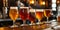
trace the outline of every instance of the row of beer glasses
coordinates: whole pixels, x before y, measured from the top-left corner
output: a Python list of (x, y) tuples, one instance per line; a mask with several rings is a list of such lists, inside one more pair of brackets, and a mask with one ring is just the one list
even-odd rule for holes
[(36, 18), (40, 21), (38, 22), (40, 25), (42, 18), (43, 20), (44, 15), (47, 19), (48, 20), (44, 23), (49, 23), (49, 20), (48, 19), (51, 15), (51, 11), (52, 13), (51, 9), (39, 9), (37, 10), (36, 11)]
[(45, 16), (46, 18), (47, 16), (47, 24), (49, 22), (48, 19), (48, 18), (51, 14), (51, 8), (50, 10), (48, 9), (45, 10), (41, 9), (43, 10), (37, 9), (29, 9), (29, 7), (20, 7), (19, 11), (18, 8), (19, 7), (10, 7), (9, 15), (10, 17), (13, 21), (13, 27), (15, 24), (16, 18), (17, 20), (19, 15), (20, 19), (21, 19), (23, 20), (23, 24), (21, 25), (25, 26), (26, 22), (25, 24), (26, 20), (32, 21), (30, 22), (32, 23), (28, 25), (33, 25), (33, 23), (37, 18), (39, 22), (36, 24), (40, 24), (41, 19)]

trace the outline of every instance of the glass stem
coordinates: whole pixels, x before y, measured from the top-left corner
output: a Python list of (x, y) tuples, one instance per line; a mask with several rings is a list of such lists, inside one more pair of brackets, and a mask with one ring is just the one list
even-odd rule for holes
[(48, 16), (47, 18), (47, 23), (48, 21)]
[[(25, 21), (26, 22), (24, 19), (23, 23), (24, 25), (23, 26), (25, 26)], [(23, 30), (27, 30), (25, 29), (27, 28), (23, 27)]]
[(32, 23), (31, 27), (33, 28), (33, 21), (31, 21), (31, 25)]
[(39, 25), (38, 25), (40, 29), (41, 22), (40, 19), (38, 21)]
[(13, 21), (13, 25), (15, 25), (15, 21)]
[(26, 21), (23, 21), (23, 23), (24, 25)]
[(15, 21), (13, 21), (13, 30), (14, 30), (15, 26)]
[(39, 25), (41, 21), (40, 22), (40, 18), (38, 21), (39, 21)]
[(31, 21), (32, 26), (33, 25), (33, 21)]

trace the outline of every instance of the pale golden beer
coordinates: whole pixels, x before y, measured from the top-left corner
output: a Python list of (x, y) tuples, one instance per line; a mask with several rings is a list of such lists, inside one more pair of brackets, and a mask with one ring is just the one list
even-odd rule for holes
[(9, 15), (12, 20), (15, 21), (18, 17), (18, 8), (16, 7), (10, 7)]

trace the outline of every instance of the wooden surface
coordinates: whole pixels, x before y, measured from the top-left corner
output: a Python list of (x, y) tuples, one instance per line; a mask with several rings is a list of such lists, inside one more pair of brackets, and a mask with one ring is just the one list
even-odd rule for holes
[(42, 25), (38, 25), (32, 26), (23, 26), (11, 28), (9, 27), (0, 27), (0, 30), (42, 30), (47, 28), (50, 27), (45, 24)]

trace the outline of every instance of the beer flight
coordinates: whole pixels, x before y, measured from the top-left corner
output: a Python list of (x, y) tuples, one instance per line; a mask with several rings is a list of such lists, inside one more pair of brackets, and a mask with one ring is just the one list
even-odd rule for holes
[(37, 23), (40, 24), (42, 18), (45, 17), (47, 18), (47, 22), (46, 20), (47, 24), (49, 22), (48, 17), (52, 16), (51, 15), (51, 11), (52, 13), (51, 9), (29, 9), (29, 7), (20, 7), (20, 9), (17, 8), (19, 7), (10, 7), (9, 16), (11, 19), (12, 21), (13, 19), (13, 27), (15, 25), (15, 21), (19, 18), (18, 17), (23, 21), (23, 27), (25, 23), (26, 25), (25, 21), (26, 23), (26, 19), (27, 20), (31, 21), (31, 24), (29, 25), (33, 25), (34, 22), (37, 18), (39, 22)]

